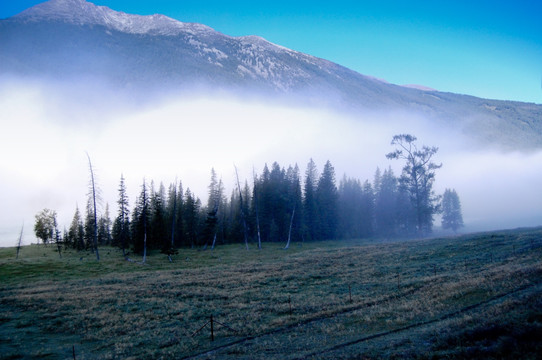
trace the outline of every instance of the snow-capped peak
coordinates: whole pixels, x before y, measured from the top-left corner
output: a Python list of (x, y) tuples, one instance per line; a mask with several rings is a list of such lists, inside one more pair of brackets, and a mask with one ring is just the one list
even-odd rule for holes
[(134, 15), (116, 11), (104, 6), (98, 6), (84, 0), (50, 0), (25, 10), (13, 18), (28, 21), (40, 21), (45, 19), (52, 21), (60, 21), (80, 25), (101, 25), (122, 32), (137, 34), (143, 34), (147, 33), (163, 35), (175, 35), (181, 32), (201, 32), (214, 31), (209, 27), (201, 24), (191, 23), (184, 23), (163, 15), (156, 14), (148, 16)]

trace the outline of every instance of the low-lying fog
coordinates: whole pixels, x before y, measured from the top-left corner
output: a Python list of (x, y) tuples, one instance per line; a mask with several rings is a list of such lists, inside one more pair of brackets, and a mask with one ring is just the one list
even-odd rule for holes
[(435, 160), (444, 164), (436, 176), (435, 189), (440, 194), (447, 188), (455, 188), (461, 200), (466, 231), (541, 225), (542, 221), (542, 150), (530, 152), (501, 152), (476, 146), (458, 131), (449, 128), (432, 126), (430, 121), (411, 114), (385, 112), (356, 114), (311, 106), (282, 105), (225, 94), (168, 96), (145, 102), (102, 88), (85, 89), (85, 83), (74, 89), (69, 86), (17, 81), (4, 79), (0, 83), (1, 130), (0, 135), (0, 246), (14, 246), (23, 221), (25, 228), (24, 244), (36, 241), (33, 231), (34, 215), (44, 208), (56, 209), (61, 229), (69, 226), (76, 206), (84, 210), (89, 177), (86, 151), (91, 156), (103, 198), (102, 212), (108, 202), (112, 220), (116, 215), (117, 191), (121, 174), (125, 177), (132, 207), (144, 178), (168, 185), (177, 179), (182, 181), (184, 189), (189, 188), (205, 202), (212, 167), (223, 178), (228, 195), (232, 191), (235, 177), (234, 164), (239, 168), (241, 178), (251, 181), (253, 168), (260, 174), (265, 163), (271, 165), (275, 160), (283, 167), (297, 163), (303, 175), (308, 162), (312, 157), (321, 171), (328, 158), (334, 165), (338, 182), (343, 175), (372, 181), (376, 168), (392, 167), (396, 175), (400, 174), (402, 163), (386, 159), (385, 154), (393, 150), (390, 142), (393, 134), (410, 133), (418, 136), (418, 143), (440, 147)]

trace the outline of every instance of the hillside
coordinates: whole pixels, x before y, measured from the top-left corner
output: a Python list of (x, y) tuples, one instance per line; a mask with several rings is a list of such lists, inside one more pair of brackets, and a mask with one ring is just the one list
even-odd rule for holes
[[(162, 254), (152, 254), (146, 266), (124, 260), (117, 249), (102, 249), (102, 262), (96, 262), (91, 254), (68, 252), (60, 259), (53, 247), (32, 246), (22, 248), (19, 259), (15, 261), (15, 249), (0, 249), (0, 308), (2, 316), (0, 347), (4, 358), (71, 358), (74, 352), (77, 359), (102, 358), (246, 358), (263, 357), (271, 359), (324, 358), (443, 358), (538, 358), (542, 352), (539, 340), (542, 333), (542, 230), (537, 228), (468, 235), (457, 237), (405, 242), (373, 243), (367, 241), (296, 243), (286, 252), (276, 244), (266, 244), (263, 250), (245, 250), (236, 245), (219, 247), (212, 252), (182, 249), (171, 264)], [(203, 327), (213, 315), (214, 321), (214, 341), (210, 341), (210, 327)]]
[(161, 15), (141, 16), (122, 13), (81, 0), (50, 0), (11, 18), (0, 21), (0, 76), (74, 82), (89, 79), (102, 82), (123, 92), (142, 94), (141, 98), (151, 98), (157, 94), (187, 91), (230, 91), (243, 94), (258, 94), (267, 99), (295, 99), (300, 103), (327, 104), (331, 107), (355, 112), (378, 111), (393, 117), (395, 113), (407, 112), (415, 116), (428, 119), (435, 124), (455, 129), (485, 145), (510, 149), (539, 149), (542, 145), (542, 105), (482, 99), (464, 95), (423, 90), (393, 85), (353, 71), (337, 64), (273, 44), (258, 36), (230, 37), (201, 24), (183, 23)]

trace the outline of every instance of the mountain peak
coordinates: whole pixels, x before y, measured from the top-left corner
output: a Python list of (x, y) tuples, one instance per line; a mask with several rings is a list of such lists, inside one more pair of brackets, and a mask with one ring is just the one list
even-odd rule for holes
[(42, 20), (64, 22), (79, 25), (99, 25), (122, 32), (137, 34), (176, 35), (182, 32), (187, 32), (191, 33), (205, 31), (203, 32), (214, 31), (209, 27), (201, 24), (191, 23), (184, 23), (163, 15), (158, 14), (146, 16), (129, 14), (122, 12), (118, 12), (104, 6), (98, 6), (85, 0), (50, 0), (27, 9), (12, 18), (25, 21), (44, 21)]

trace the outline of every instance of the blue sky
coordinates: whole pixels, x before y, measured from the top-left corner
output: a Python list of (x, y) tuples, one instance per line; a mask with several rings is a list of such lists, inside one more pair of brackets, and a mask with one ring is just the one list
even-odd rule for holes
[[(366, 75), (377, 77), (396, 84), (420, 84), (439, 90), (473, 95), (481, 97), (542, 103), (542, 1), (465, 1), (461, 0), (451, 1), (340, 1), (224, 1), (184, 0), (180, 1), (154, 0), (95, 0), (95, 4), (107, 6), (115, 10), (145, 15), (161, 13), (182, 21), (203, 23), (230, 36), (259, 35), (272, 42), (306, 53), (333, 61)], [(0, 18), (8, 17), (42, 1), (36, 0), (3, 1), (0, 7)]]

